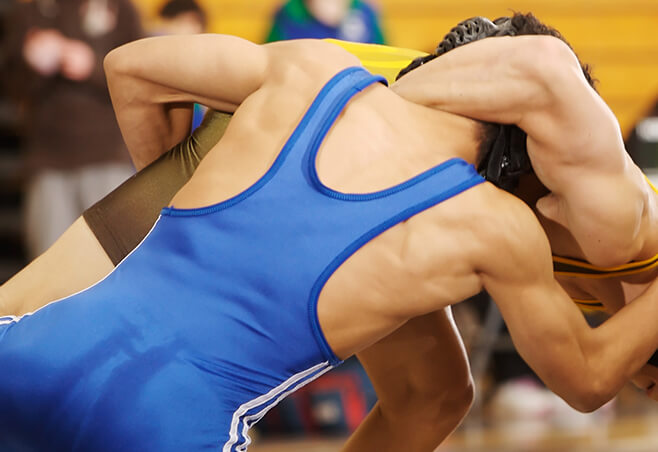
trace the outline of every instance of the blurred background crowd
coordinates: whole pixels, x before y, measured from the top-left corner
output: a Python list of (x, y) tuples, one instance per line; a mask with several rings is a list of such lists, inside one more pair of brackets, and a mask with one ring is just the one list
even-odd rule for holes
[[(102, 69), (102, 59), (110, 49), (143, 36), (209, 32), (233, 34), (257, 42), (302, 38), (331, 38), (412, 48), (430, 52), (452, 26), (465, 18), (479, 15), (495, 18), (516, 11), (535, 13), (541, 20), (559, 29), (584, 61), (592, 64), (600, 93), (618, 117), (629, 153), (651, 178), (658, 178), (658, 2), (654, 0), (395, 0), (4, 0), (0, 1), (0, 282), (45, 250), (86, 209), (134, 172), (114, 118)], [(466, 447), (492, 427), (497, 433), (510, 428), (519, 443), (499, 450), (536, 450), (543, 434), (550, 430), (552, 441), (569, 431), (568, 444), (574, 444), (574, 435), (594, 450), (605, 450), (602, 445), (614, 442), (613, 426), (630, 419), (626, 427), (646, 445), (648, 436), (658, 437), (658, 422), (651, 413), (657, 411), (636, 391), (627, 387), (616, 401), (590, 415), (577, 414), (544, 388), (514, 352), (497, 313), (485, 293), (455, 309), (455, 315), (470, 354), (479, 396), (469, 417), (446, 450), (463, 441)], [(267, 415), (259, 429), (263, 441), (272, 436), (346, 435), (355, 428), (377, 398), (358, 362), (350, 362), (301, 390)], [(609, 450), (658, 450), (655, 441), (652, 446), (624, 447)], [(196, 106), (195, 124), (203, 117), (203, 106)]]

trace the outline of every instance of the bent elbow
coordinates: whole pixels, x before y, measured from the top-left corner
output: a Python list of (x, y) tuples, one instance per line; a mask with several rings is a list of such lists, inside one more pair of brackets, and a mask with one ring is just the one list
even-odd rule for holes
[(577, 57), (566, 43), (556, 37), (543, 35), (537, 36), (523, 36), (518, 38), (525, 40), (524, 44), (519, 50), (516, 60), (515, 69), (520, 72), (525, 79), (533, 81), (537, 87), (539, 94), (543, 93), (547, 97), (554, 95), (556, 87), (582, 76), (582, 71)]
[(129, 74), (136, 71), (139, 64), (139, 60), (132, 49), (134, 42), (132, 43), (128, 43), (113, 49), (106, 54), (103, 60), (103, 68), (108, 79), (114, 76), (122, 74)]
[(122, 50), (122, 46), (114, 49), (107, 53), (103, 60), (103, 68), (105, 72), (108, 82), (114, 77), (122, 73), (126, 73), (126, 59)]
[(475, 392), (472, 379), (468, 378), (464, 383), (457, 388), (453, 386), (450, 390), (437, 393), (433, 398), (431, 394), (428, 394), (430, 398), (424, 404), (425, 410), (419, 414), (428, 424), (440, 428), (437, 430), (452, 430), (458, 426), (469, 411), (475, 399)]
[(117, 54), (118, 49), (115, 48), (106, 54), (103, 60), (103, 68), (107, 76), (111, 74), (115, 72), (118, 64), (118, 60), (120, 59), (120, 55)]
[(619, 388), (615, 385), (611, 384), (604, 379), (600, 378), (593, 378), (588, 380), (583, 379), (581, 385), (577, 388), (567, 397), (563, 397), (566, 402), (573, 408), (580, 412), (587, 413), (593, 412), (601, 407), (611, 400), (616, 394)]

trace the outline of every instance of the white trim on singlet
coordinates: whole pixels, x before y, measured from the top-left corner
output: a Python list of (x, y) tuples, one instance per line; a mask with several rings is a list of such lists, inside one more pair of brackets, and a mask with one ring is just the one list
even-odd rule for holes
[[(232, 452), (233, 447), (239, 442), (238, 431), (240, 428), (240, 423), (244, 422), (241, 430), (246, 441), (237, 447), (235, 452), (245, 451), (247, 446), (251, 443), (251, 438), (246, 434), (251, 425), (248, 421), (253, 420), (257, 421), (264, 416), (266, 412), (277, 404), (282, 399), (292, 392), (309, 383), (334, 367), (325, 361), (292, 376), (282, 383), (268, 392), (243, 404), (234, 412), (231, 423), (228, 441), (223, 445), (222, 452)], [(247, 411), (266, 405), (262, 410), (255, 414), (244, 417)]]
[(13, 322), (17, 321), (18, 317), (17, 316), (9, 315), (10, 316), (6, 316), (0, 317), (0, 325), (8, 324)]

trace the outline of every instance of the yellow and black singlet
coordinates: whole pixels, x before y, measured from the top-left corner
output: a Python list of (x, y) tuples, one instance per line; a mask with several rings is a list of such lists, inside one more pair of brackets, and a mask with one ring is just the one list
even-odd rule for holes
[[(564, 276), (589, 279), (604, 279), (639, 274), (653, 269), (658, 267), (658, 253), (652, 257), (641, 261), (635, 261), (622, 265), (611, 267), (601, 267), (593, 265), (583, 260), (553, 255), (553, 267), (555, 276)], [(572, 298), (577, 305), (584, 311), (602, 311), (606, 309), (601, 302), (597, 300), (581, 299)], [(653, 191), (658, 195), (658, 190), (645, 175), (645, 179)]]
[[(589, 279), (604, 279), (632, 275), (642, 273), (658, 267), (658, 255), (642, 261), (636, 261), (621, 265), (612, 267), (599, 267), (579, 259), (569, 258), (553, 255), (553, 266), (555, 275)], [(602, 303), (597, 300), (589, 300), (573, 298), (574, 302), (582, 309), (587, 311), (596, 310), (601, 311), (605, 309)]]

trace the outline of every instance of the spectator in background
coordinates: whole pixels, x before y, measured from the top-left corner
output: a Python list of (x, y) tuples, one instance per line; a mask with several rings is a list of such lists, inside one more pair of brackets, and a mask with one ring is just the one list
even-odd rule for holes
[(268, 42), (291, 39), (312, 38), (324, 39), (328, 38), (367, 43), (384, 44), (385, 40), (379, 22), (378, 14), (371, 5), (361, 0), (288, 0), (275, 14), (272, 26), (266, 40)]
[[(157, 35), (173, 35), (196, 34), (206, 32), (207, 26), (207, 20), (205, 11), (199, 5), (195, 0), (170, 0), (164, 4), (159, 13), (159, 25), (152, 34)], [(198, 104), (194, 104), (193, 116), (191, 130), (195, 130), (202, 122), (206, 112), (206, 108)]]
[(626, 148), (636, 164), (645, 170), (654, 183), (658, 182), (656, 178), (658, 170), (658, 98), (647, 114), (639, 120), (626, 141)]
[(107, 89), (102, 65), (105, 54), (115, 47), (142, 36), (139, 16), (129, 0), (26, 0), (14, 4), (8, 18), (7, 54), (11, 88), (23, 108), (25, 167), (27, 179), (25, 198), (26, 245), (31, 258), (42, 253), (84, 210), (128, 177), (133, 171), (118, 128)]
[(161, 25), (157, 34), (177, 35), (180, 34), (196, 34), (206, 32), (207, 21), (205, 12), (198, 4), (195, 0), (170, 0), (164, 4), (159, 13)]

